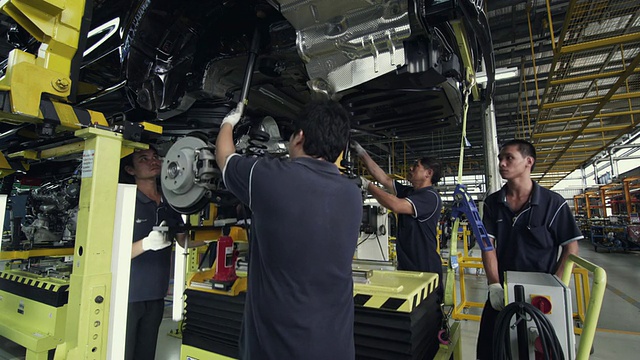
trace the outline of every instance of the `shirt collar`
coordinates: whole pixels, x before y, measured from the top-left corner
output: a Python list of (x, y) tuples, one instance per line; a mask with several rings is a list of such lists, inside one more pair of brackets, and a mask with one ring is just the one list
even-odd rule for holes
[(317, 159), (309, 157), (298, 157), (290, 161), (296, 162), (303, 165), (315, 170), (332, 173), (340, 174), (338, 167), (333, 163), (329, 162), (325, 160)]
[[(533, 185), (532, 187), (532, 191), (529, 198), (529, 204), (532, 205), (539, 205), (540, 201), (540, 185), (536, 182), (532, 180)], [(507, 194), (508, 184), (505, 184), (500, 190), (500, 199), (502, 203), (506, 206), (507, 204), (506, 196)]]
[(137, 190), (136, 199), (142, 203), (149, 203), (153, 201), (153, 200), (147, 197), (143, 192), (138, 189)]

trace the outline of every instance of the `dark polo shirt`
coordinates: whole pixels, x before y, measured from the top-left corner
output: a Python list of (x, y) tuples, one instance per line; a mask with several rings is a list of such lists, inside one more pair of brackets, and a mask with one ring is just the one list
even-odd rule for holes
[(431, 186), (415, 190), (413, 187), (403, 185), (396, 181), (394, 185), (398, 197), (408, 200), (414, 208), (415, 215), (398, 214), (398, 234), (396, 244), (398, 270), (419, 271), (438, 273), (442, 284), (442, 262), (437, 250), (437, 228), (442, 206), (441, 198), (437, 191)]
[[(171, 246), (158, 251), (147, 251), (132, 259), (129, 289), (129, 302), (145, 301), (163, 299), (167, 293), (170, 278), (171, 262)], [(164, 198), (159, 206), (138, 189), (136, 199), (133, 242), (143, 239), (152, 231), (153, 227), (159, 225), (164, 219), (170, 227), (184, 224), (180, 215), (170, 207)]]
[(357, 242), (362, 214), (362, 201), (360, 191), (354, 183), (342, 176), (335, 164), (310, 158), (287, 160), (268, 158), (252, 158), (231, 155), (222, 174), (225, 184), (232, 193), (249, 206), (252, 212), (252, 230), (250, 243), (248, 289), (245, 306), (240, 359), (353, 359), (355, 355), (353, 334), (354, 312), (351, 264)]
[(500, 190), (488, 196), (484, 204), (483, 222), (489, 237), (494, 239), (498, 263), (500, 282), (504, 282), (504, 271), (543, 272), (553, 274), (557, 269), (561, 246), (583, 238), (570, 209), (566, 201), (561, 195), (540, 186), (535, 181), (529, 201), (519, 213), (512, 212), (506, 203), (507, 184)]

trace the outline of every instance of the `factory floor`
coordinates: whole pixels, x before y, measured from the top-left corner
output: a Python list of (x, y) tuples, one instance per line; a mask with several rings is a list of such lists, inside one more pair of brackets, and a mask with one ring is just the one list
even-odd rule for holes
[[(608, 279), (607, 288), (594, 341), (594, 352), (590, 358), (594, 360), (603, 359), (628, 359), (637, 358), (640, 353), (640, 252), (621, 253), (623, 252), (606, 253), (600, 250), (599, 254), (595, 252), (589, 241), (585, 239), (580, 245), (580, 256), (605, 269)], [(167, 334), (178, 327), (171, 319), (169, 306), (165, 312), (166, 316), (161, 325), (156, 360), (179, 360), (181, 340)], [(475, 321), (461, 321), (462, 350), (463, 348), (462, 360), (475, 359), (475, 349), (479, 323)], [(486, 297), (485, 277), (468, 274), (464, 276), (467, 284), (467, 301), (484, 301)], [(0, 360), (11, 359), (25, 359), (24, 348), (0, 337)], [(469, 313), (479, 313), (480, 309), (470, 308)]]

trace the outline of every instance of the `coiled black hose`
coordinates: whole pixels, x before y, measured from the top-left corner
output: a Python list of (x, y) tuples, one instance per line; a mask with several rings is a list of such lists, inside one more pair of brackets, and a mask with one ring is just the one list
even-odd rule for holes
[(506, 306), (498, 315), (494, 331), (493, 343), (494, 355), (494, 359), (501, 360), (512, 359), (512, 353), (510, 335), (510, 322), (514, 315), (523, 314), (529, 317), (518, 321), (526, 321), (530, 318), (534, 323), (537, 328), (542, 347), (543, 354), (545, 360), (550, 360), (565, 359), (562, 348), (554, 329), (547, 317), (537, 308), (530, 304), (525, 302), (515, 302)]

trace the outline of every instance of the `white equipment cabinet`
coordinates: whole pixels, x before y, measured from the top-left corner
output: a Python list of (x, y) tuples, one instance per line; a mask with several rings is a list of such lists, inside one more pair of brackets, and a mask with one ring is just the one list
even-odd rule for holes
[(387, 209), (383, 207), (374, 199), (366, 199), (363, 205), (363, 214), (359, 239), (355, 254), (355, 258), (361, 260), (389, 261), (389, 222)]
[[(547, 305), (540, 306), (549, 310), (543, 312), (550, 322), (556, 333), (566, 359), (575, 359), (576, 354), (575, 347), (575, 338), (573, 330), (572, 307), (571, 289), (566, 286), (559, 278), (551, 274), (528, 272), (507, 271), (505, 277), (507, 303), (515, 303), (515, 294), (514, 287), (521, 284), (524, 288), (524, 298), (527, 303), (536, 303), (542, 301)], [(534, 360), (534, 343), (537, 336), (534, 331), (536, 327), (532, 320), (527, 322), (530, 358)], [(515, 357), (517, 359), (517, 332), (515, 326), (511, 330), (511, 347)], [(539, 297), (546, 298), (551, 304), (550, 310), (548, 307), (549, 303)], [(514, 316), (512, 323), (516, 322)]]

